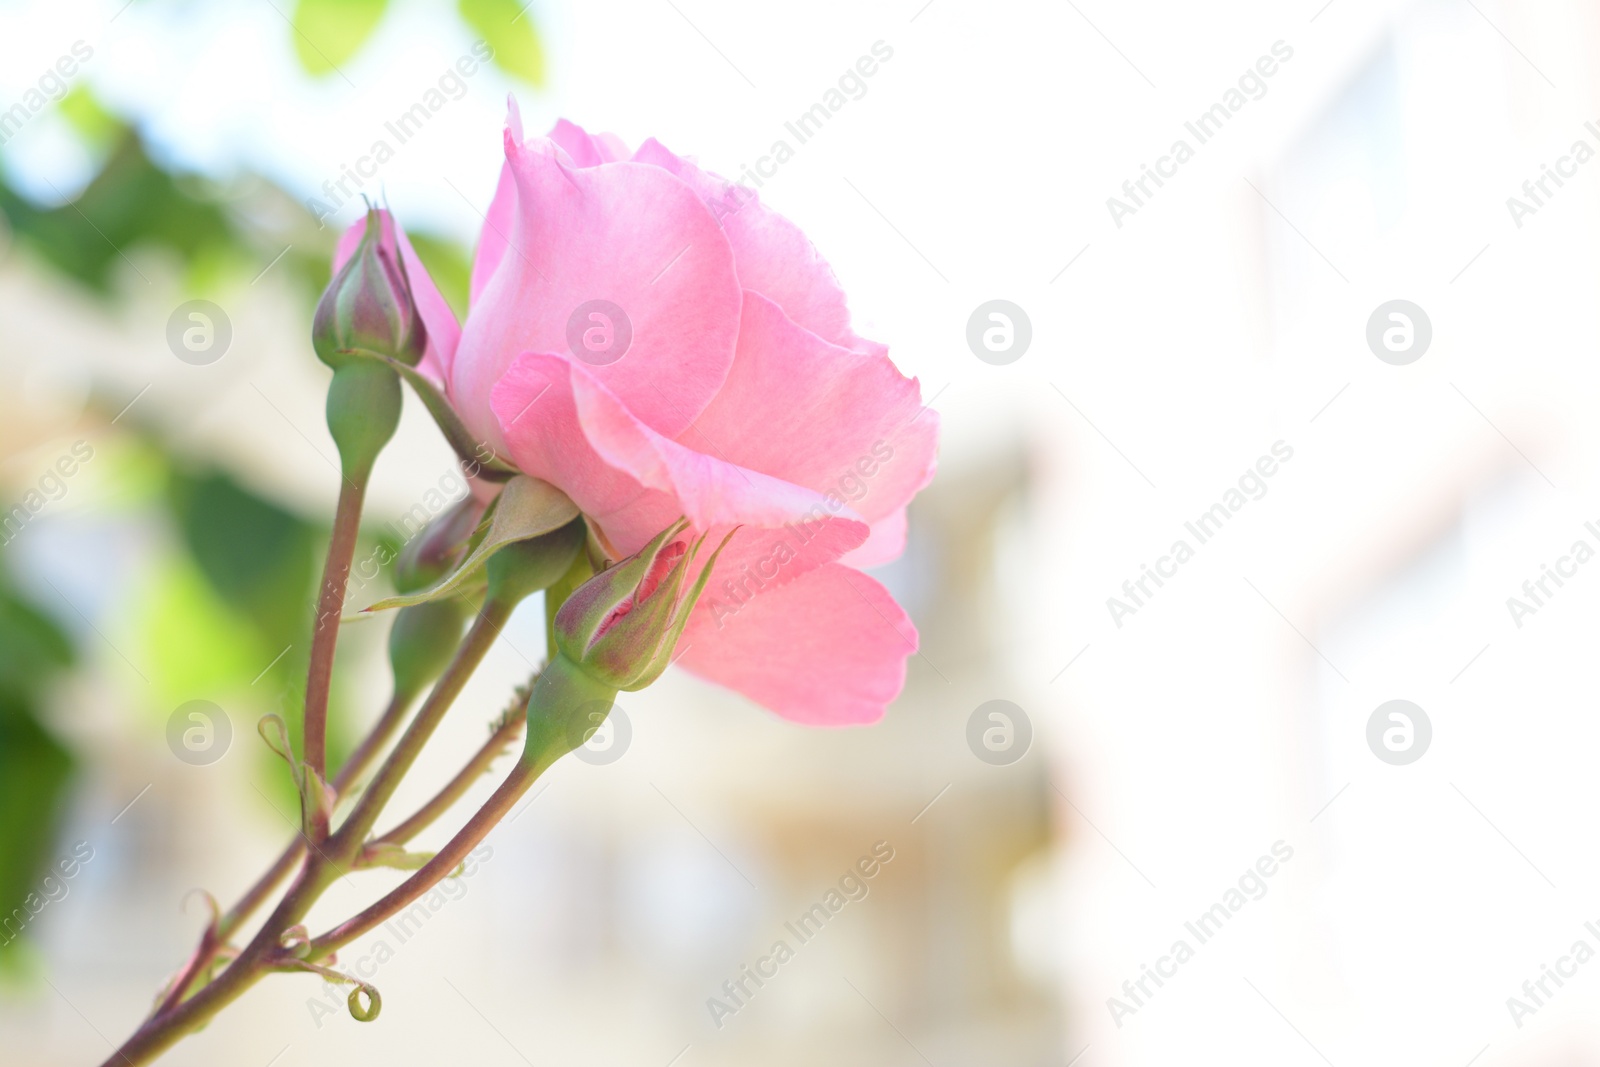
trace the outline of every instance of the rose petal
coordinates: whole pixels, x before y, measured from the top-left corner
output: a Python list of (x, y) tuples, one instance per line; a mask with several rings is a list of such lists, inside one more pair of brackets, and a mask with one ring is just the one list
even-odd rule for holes
[(713, 451), (729, 461), (817, 491), (837, 510), (846, 506), (873, 522), (900, 510), (934, 475), (939, 418), (922, 404), (918, 381), (902, 376), (885, 354), (856, 353), (829, 343), (790, 320), (776, 304), (760, 295), (746, 292), (735, 362), (720, 392), (678, 440), (697, 449)]
[(857, 569), (864, 569), (883, 565), (900, 557), (905, 549), (908, 526), (907, 508), (902, 508), (871, 524), (868, 538), (862, 545), (843, 556), (838, 562)]
[(470, 297), (473, 308), (477, 306), (481, 294), (505, 256), (510, 234), (514, 227), (517, 199), (515, 181), (508, 163), (502, 166), (495, 193), (485, 217), (472, 267), (470, 287)]
[(589, 368), (642, 422), (663, 433), (675, 435), (689, 424), (719, 388), (731, 364), (737, 335), (740, 299), (731, 249), (710, 214), (685, 184), (658, 168), (622, 162), (578, 169), (564, 163), (565, 152), (548, 140), (520, 143), (508, 134), (504, 142), (517, 196), (509, 248), (486, 283), (467, 323), (453, 376), (452, 395), (470, 429), (498, 449), (504, 442), (489, 409), (492, 390), (515, 358), (523, 352), (569, 352), (568, 321), (595, 300), (618, 305), (631, 329), (631, 342), (619, 360)]
[(792, 320), (833, 343), (852, 349), (860, 349), (866, 344), (852, 332), (846, 297), (831, 268), (798, 226), (761, 203), (756, 193), (744, 185), (733, 183), (668, 150), (655, 139), (649, 139), (634, 153), (634, 160), (670, 171), (692, 187), (720, 222), (734, 251), (741, 286), (765, 296), (780, 306)]
[(852, 510), (831, 508), (812, 491), (693, 450), (657, 433), (635, 417), (587, 368), (558, 356), (528, 354), (516, 360), (494, 391), (493, 404), (512, 458), (522, 471), (563, 488), (619, 555), (631, 554), (680, 516), (718, 540), (732, 528), (741, 527), (719, 561), (717, 573), (756, 588), (782, 584), (836, 559), (864, 542), (870, 529)]
[[(503, 258), (514, 222), (516, 207), (516, 189), (509, 163), (503, 163), (492, 200), (481, 230), (470, 281), (470, 299), (473, 306), (477, 304), (479, 295)], [(507, 102), (506, 135), (518, 143), (524, 140), (520, 110), (514, 95), (508, 93)]]
[(709, 587), (679, 642), (679, 664), (698, 675), (739, 692), (792, 721), (816, 726), (875, 723), (904, 686), (907, 658), (917, 651), (919, 637), (913, 624), (887, 591), (872, 578), (839, 564), (830, 564), (789, 583), (738, 602)]
[[(514, 222), (517, 201), (515, 181), (508, 162), (502, 166), (495, 194), (485, 219), (472, 272), (471, 295), (474, 303), (503, 258)], [(549, 139), (561, 147), (577, 167), (627, 160), (630, 154), (624, 143), (613, 134), (591, 135), (575, 124), (562, 118), (550, 132)], [(513, 97), (508, 102), (508, 130), (518, 143), (523, 139), (520, 112)]]
[(630, 152), (623, 141), (614, 134), (606, 133), (592, 135), (576, 124), (560, 118), (547, 137), (561, 147), (578, 167), (589, 167), (608, 162), (619, 162), (629, 159)]

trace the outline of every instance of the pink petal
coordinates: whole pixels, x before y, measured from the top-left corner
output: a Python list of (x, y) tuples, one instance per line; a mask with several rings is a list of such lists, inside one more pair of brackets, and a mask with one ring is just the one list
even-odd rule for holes
[(503, 163), (494, 195), (486, 214), (472, 268), (470, 286), (470, 302), (475, 309), (483, 290), (504, 258), (514, 223), (517, 206), (516, 185), (509, 163)]
[(855, 352), (831, 344), (793, 322), (766, 297), (746, 292), (735, 362), (722, 389), (678, 441), (691, 447), (715, 453), (734, 463), (822, 493), (833, 510), (848, 507), (872, 522), (900, 510), (934, 475), (939, 417), (923, 405), (917, 380), (903, 377), (885, 354)]
[[(503, 258), (514, 222), (516, 207), (516, 191), (514, 178), (508, 162), (502, 164), (495, 193), (485, 218), (485, 224), (481, 231), (470, 280), (470, 301), (474, 307), (477, 303), (479, 295)], [(520, 144), (524, 139), (520, 109), (514, 95), (508, 93), (505, 135)]]
[[(396, 222), (393, 226), (401, 256), (419, 315), (428, 333), (428, 346), (418, 366), (419, 371), (439, 385), (448, 381), (451, 365), (460, 340), (461, 331), (453, 311), (444, 299), (414, 250), (403, 229)], [(332, 270), (335, 275), (355, 252), (365, 232), (366, 216), (362, 216), (342, 233), (335, 248)]]
[(699, 414), (726, 377), (737, 338), (740, 298), (731, 250), (709, 212), (686, 185), (660, 169), (623, 162), (576, 169), (563, 163), (564, 151), (544, 139), (521, 144), (508, 134), (504, 142), (518, 197), (508, 249), (487, 282), (467, 323), (453, 375), (452, 395), (469, 429), (498, 449), (505, 444), (489, 408), (494, 387), (514, 359), (523, 352), (569, 352), (568, 321), (596, 299), (619, 305), (632, 330), (632, 342), (618, 361), (588, 368), (643, 422), (668, 436), (680, 432)]
[(635, 160), (665, 169), (689, 183), (719, 220), (734, 251), (741, 285), (774, 301), (794, 321), (833, 343), (855, 350), (863, 345), (851, 330), (846, 297), (831, 269), (798, 226), (760, 203), (755, 191), (702, 169), (650, 139), (633, 155)]
[(608, 162), (620, 162), (629, 159), (630, 153), (624, 142), (614, 134), (604, 133), (593, 136), (576, 124), (561, 118), (548, 135), (549, 139), (561, 147), (578, 167), (589, 167)]
[(887, 516), (871, 524), (868, 538), (862, 545), (843, 556), (839, 562), (856, 569), (864, 569), (882, 565), (896, 559), (904, 552), (908, 528), (907, 509), (903, 507)]
[(783, 584), (858, 547), (868, 535), (868, 526), (851, 510), (831, 508), (819, 494), (758, 472), (743, 470), (717, 456), (697, 452), (655, 432), (636, 417), (585, 367), (559, 356), (526, 354), (515, 361), (493, 393), (493, 404), (512, 458), (522, 471), (561, 487), (596, 524), (618, 555), (632, 553), (680, 516), (687, 517), (694, 529), (720, 539), (730, 528), (741, 527), (719, 562), (718, 573), (745, 582), (752, 588)]
[(876, 722), (904, 686), (907, 659), (918, 647), (918, 632), (901, 608), (878, 582), (841, 564), (830, 564), (785, 585), (739, 600), (722, 594), (715, 579), (702, 597), (679, 644), (679, 664), (705, 678), (735, 690), (792, 721), (814, 725), (846, 725)]

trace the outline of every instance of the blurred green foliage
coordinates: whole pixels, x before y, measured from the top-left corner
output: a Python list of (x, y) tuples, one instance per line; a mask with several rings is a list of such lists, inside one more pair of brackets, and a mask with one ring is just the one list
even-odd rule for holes
[(0, 973), (17, 970), (22, 958), (12, 941), (19, 928), (26, 932), (27, 925), (14, 919), (17, 909), (27, 916), (27, 897), (39, 890), (37, 880), (50, 862), (73, 763), (70, 752), (40, 723), (48, 686), (75, 660), (68, 635), (22, 597), (0, 569), (0, 924), (13, 918), (11, 926), (0, 925)]
[(124, 264), (126, 250), (154, 245), (169, 251), (185, 263), (219, 258), (240, 245), (240, 234), (220, 208), (182, 191), (172, 177), (153, 164), (137, 136), (124, 131), (99, 174), (73, 203), (39, 209), (0, 181), (0, 206), (18, 242), (66, 274), (101, 295), (110, 295), (114, 268)]
[(386, 0), (302, 0), (296, 5), (292, 20), (294, 50), (305, 71), (317, 76), (329, 74), (353, 57), (376, 28), (388, 5)]
[(545, 81), (545, 60), (542, 45), (526, 5), (515, 0), (458, 0), (458, 10), (461, 16), (494, 50), (494, 61), (502, 70), (535, 86), (542, 86)]
[[(103, 504), (118, 510), (163, 516), (174, 536), (135, 583), (120, 614), (150, 676), (148, 729), (163, 732), (170, 709), (191, 698), (214, 699), (234, 715), (235, 744), (248, 746), (255, 787), (292, 823), (298, 800), (286, 769), (255, 736), (254, 717), (269, 711), (281, 714), (299, 746), (310, 633), (328, 526), (294, 512), (210, 460), (200, 460), (170, 446), (161, 426), (141, 424), (138, 409), (116, 425), (103, 461), (120, 465)], [(170, 171), (149, 151), (139, 133), (80, 85), (56, 106), (100, 166), (87, 186), (67, 203), (41, 206), (7, 182), (0, 151), (0, 210), (17, 250), (106, 303), (138, 290), (119, 287), (152, 250), (180, 267), (187, 287), (198, 295), (247, 282), (276, 260), (275, 272), (293, 277), (303, 294), (307, 333), (315, 300), (329, 279), (334, 230), (321, 230), (296, 197), (258, 176), (244, 175), (226, 187)], [(72, 636), (16, 592), (0, 562), (0, 920), (34, 891), (53, 858), (74, 759), (48, 726), (50, 688), (76, 661)], [(296, 45), (302, 62), (315, 74), (319, 61), (343, 62), (367, 41), (387, 8), (381, 0), (304, 0), (295, 8), (295, 33), (316, 40), (324, 56)], [(537, 34), (515, 4), (462, 3), (462, 14), (496, 49), (498, 61), (522, 78), (543, 77)], [(470, 273), (469, 253), (457, 243), (411, 234), (419, 255), (457, 314), (465, 315)], [(336, 683), (330, 707), (329, 763), (341, 763), (351, 746), (354, 694)], [(345, 662), (382, 633), (355, 629), (340, 643), (336, 680), (349, 676)], [(27, 954), (0, 928), (0, 973), (15, 969)], [(388, 694), (360, 693), (366, 711)], [(375, 538), (366, 537), (357, 558), (369, 557)], [(309, 345), (283, 358), (312, 359)]]
[(57, 105), (59, 112), (90, 147), (102, 150), (116, 141), (125, 131), (125, 127), (119, 119), (102, 105), (86, 85), (78, 84)]
[[(305, 71), (318, 77), (333, 73), (358, 53), (377, 29), (388, 7), (388, 0), (298, 0), (292, 17), (293, 45), (297, 57)], [(526, 0), (458, 0), (458, 12), (465, 23), (494, 49), (493, 62), (505, 72), (536, 87), (545, 83), (545, 59), (542, 45)]]
[(198, 568), (222, 599), (245, 613), (276, 651), (304, 637), (305, 605), (313, 590), (321, 531), (303, 519), (250, 490), (220, 470), (187, 471), (175, 468), (169, 487), (170, 511)]
[[(282, 715), (298, 748), (303, 728), (303, 683), (307, 667), (314, 599), (328, 531), (250, 489), (225, 471), (174, 461), (169, 478), (167, 504), (195, 573), (205, 582), (209, 596), (191, 598), (179, 618), (166, 617), (166, 626), (185, 628), (187, 635), (171, 634), (186, 652), (204, 654), (207, 644), (222, 645), (221, 634), (229, 634), (225, 645), (211, 650), (211, 662), (237, 664), (209, 681), (216, 692), (255, 693), (254, 702)], [(259, 765), (281, 810), (294, 811), (298, 800), (287, 773), (264, 746), (255, 746)], [(330, 758), (336, 763), (349, 751), (351, 716), (337, 687), (331, 701), (328, 742)], [(226, 625), (204, 627), (205, 616), (226, 618)], [(246, 736), (247, 743), (254, 742), (253, 729)]]

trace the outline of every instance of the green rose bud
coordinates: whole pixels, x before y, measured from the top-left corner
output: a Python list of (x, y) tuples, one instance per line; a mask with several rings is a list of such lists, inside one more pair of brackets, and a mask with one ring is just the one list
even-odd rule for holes
[(369, 209), (360, 243), (326, 289), (315, 312), (312, 342), (319, 358), (335, 370), (353, 361), (350, 350), (362, 350), (388, 356), (414, 367), (426, 352), (427, 331), (416, 308), (395, 234), (395, 224), (387, 211)]
[(688, 524), (680, 519), (636, 554), (590, 579), (571, 594), (553, 619), (555, 643), (560, 655), (598, 682), (621, 691), (639, 690), (654, 681), (668, 665), (677, 642), (727, 540), (712, 555), (687, 591), (684, 584), (705, 537), (686, 542), (677, 540)]

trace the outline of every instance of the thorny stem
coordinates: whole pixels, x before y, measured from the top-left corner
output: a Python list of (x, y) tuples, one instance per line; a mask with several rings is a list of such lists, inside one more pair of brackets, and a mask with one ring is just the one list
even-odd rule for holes
[[(291, 845), (255, 887), (207, 933), (157, 1009), (105, 1063), (105, 1067), (141, 1067), (208, 1022), (270, 971), (307, 968), (404, 908), (454, 871), (542, 772), (573, 747), (566, 721), (572, 709), (593, 700), (598, 690), (574, 669), (541, 673), (528, 697), (529, 715), (540, 705), (539, 733), (499, 787), (445, 847), (391, 893), (314, 942), (287, 947), (284, 935), (301, 924), (327, 888), (354, 866), (381, 812), (528, 589), (517, 589), (514, 595), (497, 595), (492, 591), (452, 660), (338, 831), (329, 837), (326, 818)], [(436, 819), (450, 802), (459, 798), (512, 737), (522, 720), (508, 715), (482, 750), (432, 801), (390, 833), (408, 837)], [(336, 627), (354, 539), (337, 519), (323, 591), (324, 612), (318, 619), (309, 692), (317, 686), (317, 647), (331, 667), (333, 640), (323, 636), (326, 624)], [(227, 945), (227, 937), (305, 857), (285, 895), (242, 950), (213, 979), (211, 969)], [(307, 760), (314, 753), (325, 760), (326, 678), (317, 701), (307, 700)], [(383, 745), (369, 737), (340, 773), (339, 784), (352, 782)], [(404, 711), (393, 703), (373, 731), (392, 733)], [(341, 491), (340, 520), (350, 508), (359, 513), (360, 488), (350, 497)], [(320, 709), (313, 747), (312, 707)]]
[[(255, 980), (240, 985), (239, 971), (258, 966), (263, 954), (279, 949), (275, 941), (262, 940), (275, 925), (280, 931), (301, 920), (304, 910), (295, 915), (291, 905), (308, 885), (323, 883), (303, 904), (306, 911), (328, 882), (350, 866), (388, 799), (494, 641), (514, 605), (492, 599), (486, 604), (445, 672), (436, 683), (411, 724), (329, 846), (305, 865), (293, 887), (247, 948), (217, 980), (203, 985), (208, 969), (233, 932), (253, 913), (306, 855), (307, 839), (299, 835), (266, 873), (219, 922), (215, 932), (208, 930), (158, 1006), (129, 1044), (139, 1041), (145, 1031), (181, 1027), (192, 1003), (207, 995), (222, 996), (237, 984), (236, 996)], [(365, 770), (400, 723), (408, 702), (397, 695), (367, 738), (341, 769), (334, 788), (348, 788)], [(151, 1056), (169, 1046), (171, 1041), (151, 1050)], [(230, 1000), (231, 996), (217, 1004), (212, 1013)], [(222, 984), (221, 993), (211, 991)]]
[[(168, 999), (105, 1063), (103, 1067), (142, 1067), (186, 1036), (197, 1030), (269, 972), (299, 964), (282, 945), (283, 932), (301, 922), (325, 889), (349, 867), (349, 857), (319, 851), (303, 865), (289, 890), (241, 953), (216, 977), (186, 999)], [(420, 721), (433, 707), (447, 707), (494, 637), (472, 641), (480, 631), (499, 632), (488, 617), (482, 616), (416, 718)], [(453, 840), (439, 856), (464, 854), (482, 840), (515, 798), (499, 805), (508, 784), (518, 780), (523, 764), (519, 763), (505, 783), (457, 837), (472, 833), (463, 847)], [(194, 984), (222, 943), (208, 932), (182, 978), (173, 984), (179, 988)], [(247, 897), (270, 893), (267, 883), (282, 879), (280, 868), (290, 867), (306, 847), (301, 837)], [(432, 879), (418, 893), (437, 883), (456, 866), (430, 863), (400, 887), (402, 891), (426, 873)], [(406, 743), (404, 738), (384, 767), (387, 772)], [(529, 776), (514, 795), (519, 796), (533, 780)], [(310, 957), (310, 963), (326, 955), (327, 951)], [(433, 715), (435, 726), (442, 710)]]
[(350, 814), (330, 841), (329, 855), (347, 865), (360, 849), (386, 804), (446, 713), (497, 637), (515, 605), (492, 596), (483, 606), (453, 659)]
[(434, 858), (386, 896), (356, 916), (311, 943), (309, 951), (292, 957), (282, 945), (283, 932), (302, 921), (313, 904), (342, 871), (319, 856), (306, 863), (290, 890), (240, 955), (217, 977), (188, 999), (151, 1018), (103, 1063), (103, 1067), (141, 1067), (207, 1022), (271, 971), (317, 962), (410, 904), (451, 873), (509, 811), (538, 776), (568, 750), (565, 746), (550, 746), (537, 759), (521, 758), (495, 792)]
[(398, 887), (357, 915), (312, 941), (308, 959), (314, 961), (327, 955), (372, 929), (413, 902), (455, 870), (510, 810), (552, 760), (535, 764), (519, 761), (494, 793), (459, 832), (431, 859)]
[[(161, 1015), (189, 995), (203, 979), (207, 968), (236, 932), (292, 873), (307, 851), (304, 836), (297, 835), (274, 863), (218, 921), (214, 930), (208, 928), (196, 950), (168, 987), (166, 994), (152, 1013), (152, 1017)], [(414, 694), (397, 691), (381, 716), (341, 768), (333, 783), (336, 794), (343, 795), (352, 789), (397, 731), (414, 699)]]
[(372, 841), (373, 845), (389, 844), (404, 845), (433, 823), (447, 811), (484, 775), (491, 769), (491, 765), (520, 734), (525, 720), (520, 713), (508, 715), (478, 751), (452, 780), (408, 818)]
[(458, 867), (468, 854), (511, 809), (541, 773), (581, 742), (582, 711), (598, 700), (610, 705), (617, 692), (593, 680), (560, 656), (546, 665), (529, 692), (526, 721), (527, 737), (523, 753), (494, 793), (451, 840), (430, 860), (394, 890), (357, 915), (310, 942), (304, 958), (313, 963), (374, 928), (416, 900)]

